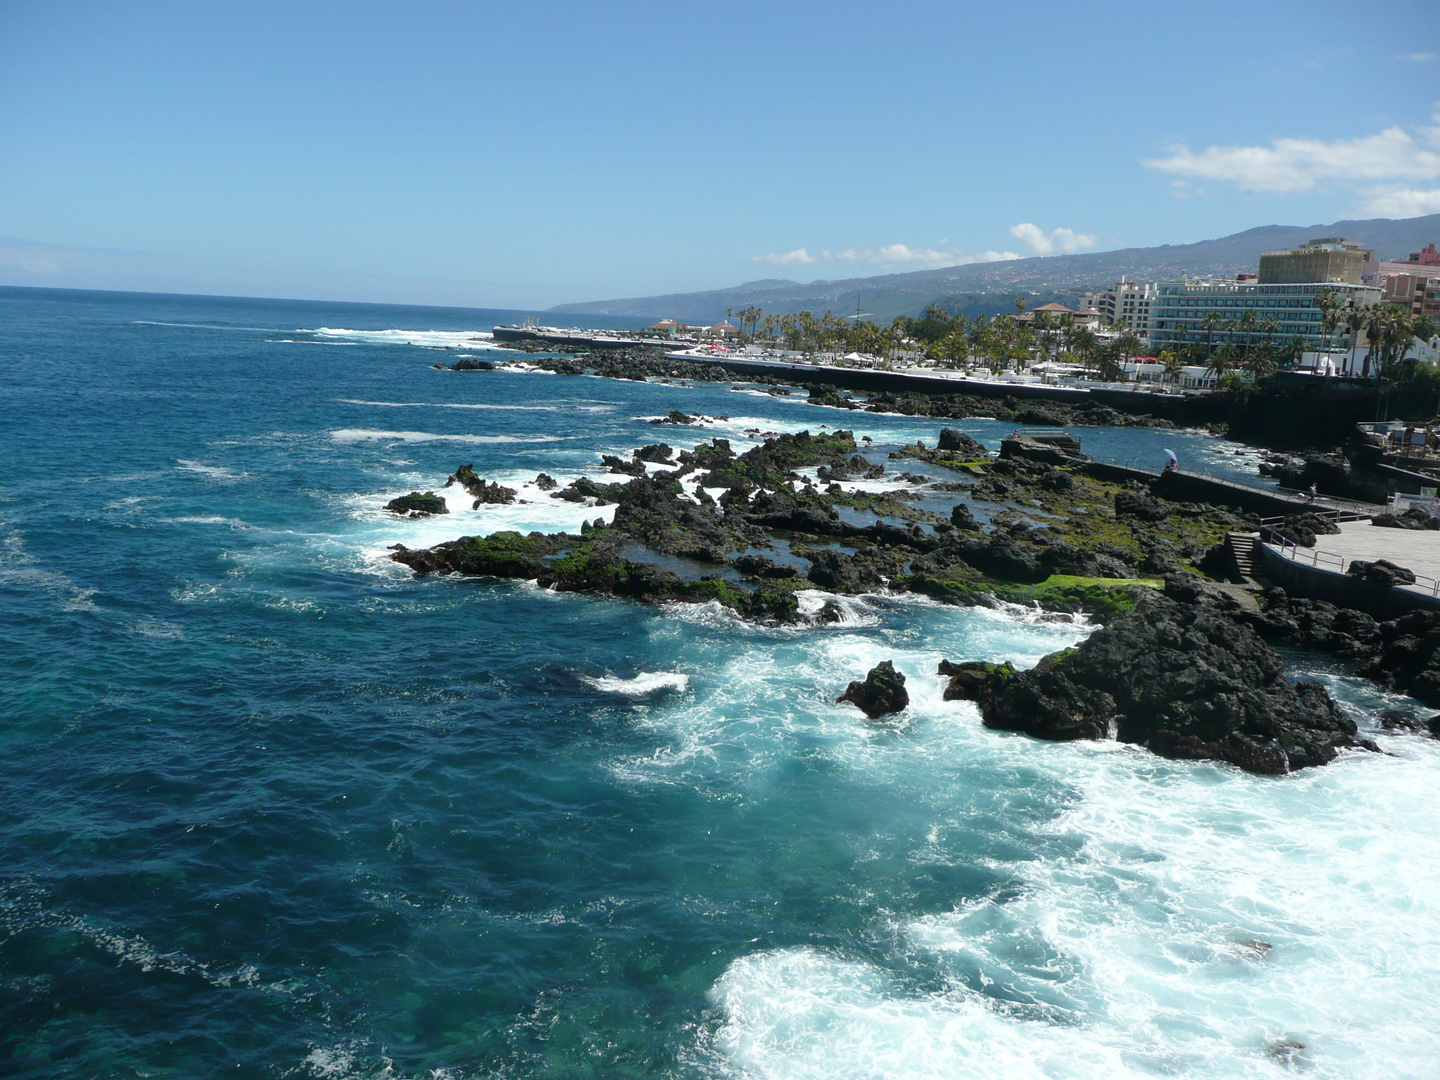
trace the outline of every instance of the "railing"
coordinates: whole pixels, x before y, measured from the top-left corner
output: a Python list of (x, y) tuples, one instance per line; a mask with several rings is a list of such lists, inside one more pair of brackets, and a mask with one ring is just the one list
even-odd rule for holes
[[(1337, 554), (1323, 551), (1318, 548), (1311, 550), (1303, 550), (1293, 543), (1282, 538), (1277, 538), (1269, 542), (1271, 546), (1277, 548), (1282, 556), (1302, 565), (1306, 562), (1319, 569), (1331, 570), (1332, 564), (1337, 567), (1333, 572), (1344, 574), (1348, 565), (1352, 565), (1357, 560)], [(1426, 575), (1415, 574), (1415, 582), (1396, 586), (1427, 592), (1433, 597), (1440, 598), (1440, 581)]]
[[(1323, 520), (1331, 520), (1337, 524), (1344, 520), (1354, 520), (1358, 515), (1353, 511), (1341, 509), (1337, 502), (1332, 501), (1328, 509), (1322, 506), (1318, 501), (1306, 504), (1314, 508), (1310, 512), (1315, 516)], [(1283, 524), (1287, 518), (1294, 515), (1262, 516), (1261, 521), (1262, 527), (1272, 527)]]
[[(1273, 488), (1237, 480), (1232, 472), (1221, 472), (1221, 466), (1203, 462), (1189, 465), (1177, 471), (1187, 475), (1198, 475), (1235, 489), (1258, 492), (1298, 502), (1303, 500), (1305, 507), (1323, 517), (1329, 517), (1338, 522), (1368, 518), (1376, 507), (1360, 501), (1320, 495), (1312, 497), (1306, 492), (1277, 485)], [(1090, 457), (1091, 461), (1148, 473), (1157, 477), (1163, 472), (1154, 468), (1154, 455), (1121, 458), (1111, 455)], [(1262, 518), (1262, 524), (1271, 524), (1280, 521), (1282, 517)]]

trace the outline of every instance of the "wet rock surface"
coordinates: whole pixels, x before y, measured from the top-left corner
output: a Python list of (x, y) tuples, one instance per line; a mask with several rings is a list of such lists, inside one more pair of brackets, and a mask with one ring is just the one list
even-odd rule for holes
[(476, 475), (472, 465), (461, 465), (447, 480), (445, 488), (459, 484), (474, 497), (474, 508), (487, 504), (513, 504), (518, 496), (515, 490), (484, 479)]
[(1410, 695), (1429, 707), (1440, 708), (1440, 611), (1416, 610), (1396, 619), (1380, 622), (1363, 612), (1315, 600), (1287, 596), (1281, 589), (1266, 593), (1261, 610), (1244, 616), (1260, 635), (1272, 643), (1328, 654), (1344, 660), (1357, 674), (1380, 685)]
[(1319, 683), (1286, 680), (1280, 655), (1236, 617), (1206, 604), (1186, 604), (1153, 595), (1076, 647), (1044, 658), (1035, 669), (1012, 674), (996, 667), (983, 672), (966, 665), (954, 665), (949, 690), (979, 702), (985, 726), (1057, 740), (1114, 738), (1139, 744), (1166, 758), (1219, 760), (1256, 773), (1279, 774), (1332, 761), (1342, 748), (1376, 748), (1358, 737), (1355, 724), (1344, 716)]
[(872, 668), (864, 681), (852, 681), (845, 692), (836, 699), (837, 703), (850, 703), (855, 705), (871, 719), (899, 712), (909, 705), (909, 696), (905, 686), (905, 676), (894, 668), (893, 662), (886, 660)]
[(425, 492), (412, 491), (406, 495), (394, 499), (385, 505), (385, 509), (394, 513), (414, 518), (450, 513), (448, 507), (443, 497), (429, 491)]

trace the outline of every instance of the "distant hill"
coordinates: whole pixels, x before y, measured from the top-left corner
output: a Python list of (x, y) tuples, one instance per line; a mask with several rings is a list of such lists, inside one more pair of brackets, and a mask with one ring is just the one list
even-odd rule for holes
[(1035, 303), (1072, 300), (1081, 291), (1108, 286), (1123, 277), (1141, 281), (1169, 280), (1181, 274), (1222, 275), (1254, 270), (1263, 251), (1290, 249), (1316, 237), (1341, 236), (1372, 246), (1381, 258), (1401, 258), (1440, 238), (1440, 214), (1407, 219), (1350, 220), (1307, 227), (1273, 225), (1254, 228), (1222, 238), (1192, 244), (1123, 249), (1109, 252), (1038, 257), (872, 277), (802, 283), (775, 279), (759, 280), (721, 290), (559, 305), (554, 312), (674, 318), (697, 324), (719, 321), (731, 309), (755, 305), (778, 315), (802, 310), (854, 312), (859, 297), (863, 311), (884, 322), (900, 314), (920, 314), (932, 301), (968, 315), (1010, 310), (1016, 294), (1027, 293)]

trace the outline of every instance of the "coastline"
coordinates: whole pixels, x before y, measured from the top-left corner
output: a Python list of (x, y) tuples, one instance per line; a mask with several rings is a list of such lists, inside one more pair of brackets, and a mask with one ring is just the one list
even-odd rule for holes
[[(398, 544), (390, 556), (423, 576), (435, 573), (533, 580), (544, 589), (615, 596), (645, 602), (715, 602), (759, 624), (821, 624), (841, 618), (834, 603), (802, 616), (797, 593), (815, 588), (841, 597), (884, 590), (917, 593), (948, 604), (1028, 603), (1053, 612), (1083, 612), (1105, 626), (1130, 629), (1129, 653), (1144, 652), (1144, 642), (1172, 636), (1171, 622), (1201, 618), (1230, 630), (1209, 630), (1218, 669), (1248, 670), (1258, 655), (1275, 683), (1278, 662), (1260, 639), (1299, 643), (1287, 596), (1273, 587), (1259, 598), (1206, 578), (1225, 558), (1230, 535), (1259, 529), (1259, 518), (1209, 505), (1168, 499), (1163, 485), (1097, 480), (1079, 460), (1036, 461), (1024, 439), (1007, 440), (998, 458), (955, 429), (942, 429), (933, 448), (921, 442), (888, 452), (889, 463), (921, 462), (953, 480), (902, 472), (887, 492), (863, 495), (843, 482), (886, 478), (888, 465), (864, 456), (850, 431), (776, 436), (737, 456), (723, 438), (677, 451), (665, 442), (634, 449), (632, 458), (605, 457), (610, 472), (629, 479), (604, 484), (582, 479), (549, 497), (615, 507), (612, 521), (587, 523), (578, 535), (502, 532), (413, 550)], [(1206, 737), (1159, 728), (1142, 738), (1138, 728), (1119, 729), (1166, 756), (1217, 758), (1255, 771), (1279, 772), (1332, 760), (1356, 733), (1338, 720), (1328, 696), (1300, 686), (1309, 696), (1304, 707), (1281, 703), (1277, 731), (1288, 731), (1283, 751), (1256, 735), (1257, 716), (1275, 717), (1277, 705), (1265, 700), (1220, 725), (1187, 722)], [(1024, 720), (1010, 721), (993, 704), (1013, 687), (973, 691), (987, 704), (987, 722), (1053, 738), (1105, 737), (1113, 694), (1059, 708), (1058, 716), (1087, 711), (1099, 717), (1087, 726), (1071, 720), (1051, 730), (1035, 727), (1048, 708), (1030, 699)], [(1399, 677), (1419, 699), (1440, 708), (1440, 671), (1402, 671), (1384, 649), (1386, 630), (1372, 620), (1366, 632), (1330, 649), (1354, 659), (1369, 646), (1368, 677), (1393, 686)], [(1152, 699), (1163, 717), (1175, 705), (1173, 673), (1150, 673)], [(494, 486), (462, 470), (450, 478), (484, 494)], [(1417, 617), (1440, 639), (1440, 609)], [(1052, 680), (1065, 657), (1055, 656), (1037, 669)], [(999, 504), (982, 527), (971, 506)], [(679, 432), (693, 419), (675, 411), (669, 430)], [(936, 494), (947, 495), (948, 520), (933, 509)], [(841, 510), (870, 514), (868, 525), (841, 516)], [(1206, 698), (1231, 692), (1211, 687)], [(1039, 677), (1025, 672), (1014, 685)], [(1313, 728), (1326, 733), (1315, 746)]]

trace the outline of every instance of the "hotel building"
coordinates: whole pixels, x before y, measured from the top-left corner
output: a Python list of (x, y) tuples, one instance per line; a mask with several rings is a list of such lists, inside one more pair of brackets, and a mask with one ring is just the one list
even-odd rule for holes
[(1325, 333), (1318, 298), (1327, 290), (1337, 298), (1341, 314), (1350, 307), (1370, 307), (1381, 301), (1382, 289), (1360, 283), (1361, 269), (1370, 253), (1357, 244), (1339, 239), (1324, 239), (1289, 252), (1272, 252), (1261, 255), (1259, 276), (1241, 275), (1235, 280), (1182, 280), (1160, 283), (1151, 306), (1153, 323), (1152, 342), (1172, 346), (1210, 340), (1212, 333), (1203, 326), (1208, 314), (1237, 322), (1251, 311), (1261, 323), (1273, 316), (1276, 325), (1269, 333), (1259, 325), (1246, 333), (1216, 329), (1212, 336), (1217, 342), (1257, 343), (1268, 339), (1283, 345), (1301, 336), (1311, 349), (1348, 348), (1350, 332), (1342, 317), (1333, 332)]

